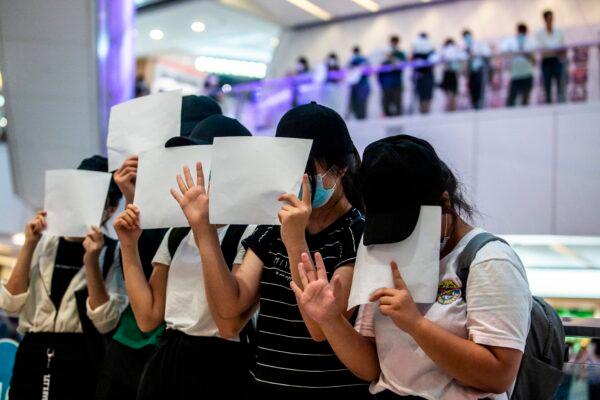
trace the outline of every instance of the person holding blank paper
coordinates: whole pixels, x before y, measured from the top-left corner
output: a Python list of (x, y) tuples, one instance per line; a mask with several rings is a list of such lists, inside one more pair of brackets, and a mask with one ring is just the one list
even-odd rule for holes
[[(282, 194), (279, 198), (282, 204), (279, 216), (282, 226), (261, 226), (249, 237), (242, 241), (247, 250), (243, 261), (231, 270), (223, 258), (219, 242), (219, 231), (209, 223), (209, 200), (200, 165), (197, 174), (197, 183), (179, 184), (180, 191), (173, 191), (189, 222), (200, 250), (207, 298), (214, 304), (213, 315), (217, 318), (242, 318), (258, 301), (259, 305), (256, 334), (255, 364), (251, 367), (252, 385), (250, 398), (267, 400), (272, 399), (362, 399), (370, 397), (367, 383), (353, 376), (336, 357), (318, 324), (306, 315), (298, 305), (289, 284), (292, 280), (302, 286), (297, 267), (301, 261), (301, 253), (321, 251), (329, 277), (339, 284), (341, 293), (340, 302), (345, 304), (349, 293), (358, 241), (362, 234), (364, 221), (360, 211), (361, 203), (355, 180), (360, 161), (343, 119), (334, 110), (312, 103), (294, 108), (285, 114), (278, 125), (276, 136), (309, 139), (313, 140), (311, 153), (303, 180), (301, 196), (295, 193)], [(351, 311), (344, 318), (354, 316)]]
[[(41, 235), (46, 228), (46, 211), (40, 211), (25, 227), (25, 241), (6, 285), (0, 288), (0, 307), (10, 313), (19, 313), (19, 332), (25, 335), (18, 349), (11, 382), (10, 398), (15, 400), (48, 398), (53, 399), (88, 399), (92, 397), (96, 382), (98, 368), (104, 349), (100, 334), (104, 334), (114, 329), (127, 302), (123, 288), (122, 273), (116, 252), (117, 242), (105, 236), (99, 228), (92, 227), (86, 237), (77, 238)], [(121, 195), (115, 184), (110, 182), (101, 227), (108, 221), (117, 208)], [(98, 155), (82, 161), (79, 169), (106, 172), (108, 167), (107, 159)]]
[(524, 268), (516, 254), (506, 243), (496, 240), (483, 245), (468, 268), (468, 297), (463, 272), (458, 268), (461, 251), (484, 231), (467, 224), (473, 210), (464, 199), (455, 176), (426, 141), (406, 135), (400, 135), (383, 139), (369, 145), (365, 151), (360, 174), (366, 209), (366, 221), (363, 241), (366, 246), (399, 242), (407, 238), (416, 226), (422, 204), (442, 206), (441, 241), (438, 296), (434, 304), (415, 304), (396, 264), (392, 261), (390, 271), (394, 286), (373, 291), (369, 303), (361, 306), (355, 328), (344, 318), (343, 291), (324, 274), (323, 257), (316, 255), (316, 273), (308, 257), (299, 270), (303, 286), (292, 284), (298, 300), (305, 313), (317, 323), (344, 364), (358, 376), (372, 382), (371, 391), (379, 399), (426, 399), (457, 400), (489, 398), (506, 400), (510, 395), (520, 364), (528, 334), (532, 301)]
[[(189, 228), (173, 228), (167, 232), (152, 261), (153, 269), (149, 279), (144, 275), (137, 238), (141, 236), (140, 219), (141, 213), (137, 206), (130, 204), (113, 223), (121, 241), (126, 286), (135, 318), (142, 331), (149, 332), (166, 323), (166, 329), (156, 350), (148, 360), (138, 388), (137, 399), (190, 399), (195, 393), (206, 399), (231, 399), (240, 398), (246, 394), (248, 379), (244, 345), (240, 342), (240, 332), (250, 318), (251, 310), (237, 318), (225, 319), (210, 311), (214, 306), (205, 294), (202, 274), (203, 262), (195, 242), (195, 237)], [(232, 136), (251, 136), (250, 132), (236, 120), (220, 115), (213, 115), (198, 123), (189, 137), (173, 137), (166, 143), (166, 147), (211, 144), (214, 137), (225, 134)], [(240, 262), (244, 252), (239, 240), (253, 232), (254, 227), (226, 225), (218, 227), (218, 247), (222, 248), (228, 265)], [(189, 169), (186, 165), (185, 181), (179, 176), (179, 187), (192, 186)]]

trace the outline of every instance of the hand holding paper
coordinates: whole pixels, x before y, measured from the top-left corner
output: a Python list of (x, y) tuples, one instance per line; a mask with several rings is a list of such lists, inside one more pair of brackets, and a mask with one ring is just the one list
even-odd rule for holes
[(201, 225), (209, 226), (208, 209), (208, 195), (205, 188), (205, 182), (202, 163), (198, 162), (196, 165), (196, 183), (192, 178), (189, 167), (184, 166), (183, 170), (184, 178), (178, 174), (177, 181), (179, 188), (179, 192), (174, 189), (170, 190), (171, 194), (181, 208), (189, 224), (193, 227)]
[(396, 262), (402, 278), (416, 303), (433, 303), (436, 299), (439, 276), (439, 258), (441, 215), (441, 208), (437, 206), (422, 206), (417, 224), (413, 232), (406, 240), (395, 243), (368, 246), (364, 246), (362, 240), (359, 245), (348, 306), (349, 309), (357, 305), (368, 303), (371, 295), (376, 289), (394, 287), (390, 266), (391, 261)]
[(45, 192), (44, 209), (47, 213), (47, 232), (51, 235), (60, 236), (85, 237), (91, 226), (100, 226), (112, 174), (101, 172), (78, 170), (48, 170), (45, 176)]
[(283, 193), (298, 193), (312, 143), (312, 140), (290, 138), (256, 137), (218, 137), (214, 139), (209, 198), (210, 224), (256, 224), (279, 225), (278, 213), (282, 204), (277, 200)]

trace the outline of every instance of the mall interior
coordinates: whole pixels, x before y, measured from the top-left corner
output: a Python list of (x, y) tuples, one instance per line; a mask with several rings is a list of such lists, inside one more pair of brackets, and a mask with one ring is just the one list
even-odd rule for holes
[[(471, 224), (505, 239), (522, 263), (531, 295), (542, 299), (560, 316), (564, 354), (552, 392), (544, 394), (529, 386), (529, 396), (514, 394), (522, 372), (506, 390), (492, 391), (432, 356), (418, 338), (414, 347), (448, 383), (447, 392), (410, 388), (413, 381), (394, 384), (394, 368), (384, 364), (378, 329), (374, 330), (382, 377), (371, 380), (371, 394), (385, 381), (385, 390), (372, 398), (441, 399), (600, 399), (600, 0), (33, 0), (0, 0), (0, 284), (0, 399), (137, 398), (230, 398), (198, 383), (195, 391), (160, 388), (158, 383), (144, 384), (153, 370), (141, 362), (138, 376), (122, 374), (137, 385), (131, 395), (83, 394), (74, 388), (62, 388), (61, 372), (50, 370), (55, 344), (45, 346), (43, 358), (25, 355), (24, 344), (36, 345), (40, 335), (88, 334), (74, 308), (75, 330), (56, 333), (59, 312), (67, 303), (29, 304), (33, 292), (45, 287), (33, 284), (34, 267), (23, 290), (29, 297), (21, 312), (2, 305), (17, 298), (10, 280), (27, 251), (29, 223), (47, 203), (48, 186), (46, 170), (75, 169), (82, 159), (98, 153), (110, 159), (111, 107), (135, 99), (178, 90), (184, 96), (204, 96), (219, 104), (223, 115), (237, 120), (254, 136), (279, 136), (278, 123), (288, 111), (314, 102), (335, 111), (343, 120), (360, 156), (373, 141), (408, 134), (427, 141), (459, 179), (466, 199), (476, 208)], [(258, 367), (250, 366), (250, 380), (289, 378), (296, 367), (271, 367), (263, 348), (269, 338), (261, 312), (267, 305), (261, 295), (258, 317), (250, 320), (258, 334)], [(141, 325), (125, 265), (123, 289), (135, 316), (131, 323)], [(126, 194), (106, 228), (108, 237), (118, 238), (113, 223), (126, 204)], [(293, 392), (284, 384), (277, 397), (311, 396), (311, 388)], [(48, 368), (27, 387), (24, 370), (40, 370)], [(176, 330), (168, 320), (170, 286), (166, 285), (166, 334)], [(35, 321), (45, 311), (54, 325), (36, 328)], [(190, 365), (183, 361), (184, 368), (207, 368), (201, 355)], [(113, 351), (109, 346), (99, 368), (103, 372)], [(268, 399), (277, 395), (267, 391), (247, 397)], [(468, 329), (473, 308), (467, 303), (464, 311)], [(99, 336), (108, 344), (116, 325)], [(345, 368), (352, 370), (325, 333)], [(399, 362), (396, 368), (411, 370), (410, 362)], [(468, 388), (460, 395), (452, 382)], [(475, 345), (496, 357), (490, 346)], [(93, 320), (89, 298), (86, 313)], [(387, 190), (399, 183), (386, 182)], [(142, 348), (155, 351), (153, 344)]]

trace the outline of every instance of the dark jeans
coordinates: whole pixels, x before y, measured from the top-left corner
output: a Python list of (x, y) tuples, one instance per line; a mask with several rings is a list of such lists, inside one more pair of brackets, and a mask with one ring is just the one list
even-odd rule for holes
[(485, 85), (484, 78), (484, 73), (482, 69), (477, 71), (470, 71), (468, 79), (468, 86), (472, 107), (474, 109), (479, 109), (483, 108), (483, 97)]
[(350, 102), (350, 110), (353, 115), (358, 119), (365, 119), (367, 115), (367, 103), (370, 92), (369, 86), (362, 84), (351, 85)]
[(402, 86), (396, 86), (394, 87), (390, 87), (382, 88), (382, 108), (385, 116), (390, 116), (403, 115)]
[(530, 92), (531, 92), (533, 85), (533, 77), (523, 78), (515, 79), (511, 80), (510, 85), (509, 92), (507, 100), (507, 106), (511, 107), (516, 104), (517, 98), (521, 97), (521, 105), (528, 105), (529, 103)]
[(108, 345), (103, 367), (101, 371), (94, 400), (132, 400), (136, 398), (137, 391), (141, 376), (145, 365), (151, 355), (155, 351), (156, 346), (151, 345), (138, 349), (134, 349), (124, 345), (112, 339)]
[(384, 391), (376, 394), (375, 396), (376, 400), (425, 400), (421, 397), (413, 396), (403, 396), (396, 394), (391, 391), (387, 390)]
[(562, 61), (557, 57), (549, 57), (543, 59), (541, 65), (546, 103), (550, 104), (553, 102), (552, 97), (552, 83), (555, 82), (557, 90), (557, 102), (564, 102), (565, 100), (564, 86), (563, 65)]
[(321, 389), (303, 389), (282, 387), (278, 387), (274, 385), (260, 385), (255, 382), (251, 384), (251, 391), (248, 400), (339, 400), (373, 400), (376, 398), (368, 392), (368, 384), (360, 388), (351, 388), (329, 389), (319, 390)]

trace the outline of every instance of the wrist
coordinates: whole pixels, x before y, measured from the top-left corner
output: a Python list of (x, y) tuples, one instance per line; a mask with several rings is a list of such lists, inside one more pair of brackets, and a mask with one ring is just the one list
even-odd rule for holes
[(345, 318), (340, 312), (339, 314), (335, 315), (320, 322), (319, 324), (324, 331), (328, 331), (335, 330), (339, 325), (344, 323)]
[(28, 250), (32, 250), (36, 247), (38, 242), (39, 242), (40, 238), (26, 238), (26, 239), (23, 245), (22, 246), (23, 249)]
[(424, 316), (420, 315), (418, 317), (414, 319), (412, 324), (406, 329), (406, 333), (407, 333), (414, 338), (415, 337), (420, 336), (421, 332), (425, 329), (426, 329), (427, 320)]

